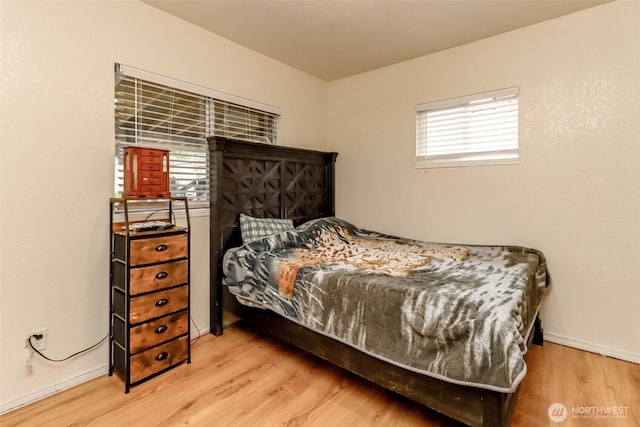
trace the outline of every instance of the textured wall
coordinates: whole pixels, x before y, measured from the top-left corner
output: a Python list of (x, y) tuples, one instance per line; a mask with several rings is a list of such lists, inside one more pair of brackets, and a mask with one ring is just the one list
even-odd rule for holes
[[(24, 339), (33, 330), (48, 327), (48, 355), (62, 357), (93, 344), (108, 333), (109, 271), (108, 200), (113, 194), (114, 119), (113, 107), (114, 66), (117, 62), (282, 108), (281, 143), (324, 150), (326, 142), (326, 83), (230, 42), (137, 1), (95, 2), (1, 2), (0, 7), (1, 70), (0, 233), (1, 262), (0, 275), (0, 411), (105, 371), (108, 359), (107, 346), (63, 364), (53, 364), (34, 358), (32, 371), (26, 371)], [(192, 258), (192, 317), (200, 329), (208, 330), (209, 260), (208, 216), (193, 219)]]
[[(543, 320), (548, 339), (640, 362), (640, 315), (636, 305), (640, 299), (640, 113), (640, 2), (618, 1), (505, 34), (335, 82), (329, 83), (329, 149), (340, 152), (337, 164), (337, 215), (372, 229), (433, 241), (527, 245), (545, 251), (554, 284), (543, 306)], [(415, 108), (416, 104), (519, 85), (521, 165), (424, 170), (415, 170)]]

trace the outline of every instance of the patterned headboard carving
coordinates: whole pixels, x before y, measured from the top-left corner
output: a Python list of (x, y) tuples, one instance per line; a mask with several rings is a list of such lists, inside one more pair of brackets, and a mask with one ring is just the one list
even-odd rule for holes
[(222, 273), (221, 268), (222, 258), (226, 249), (241, 244), (238, 218), (240, 213), (263, 218), (290, 218), (297, 224), (315, 218), (335, 215), (335, 164), (337, 153), (310, 150), (238, 141), (220, 137), (208, 138), (210, 154), (211, 210), (210, 244), (211, 258), (211, 329), (213, 333), (221, 334), (222, 322), (221, 287)]

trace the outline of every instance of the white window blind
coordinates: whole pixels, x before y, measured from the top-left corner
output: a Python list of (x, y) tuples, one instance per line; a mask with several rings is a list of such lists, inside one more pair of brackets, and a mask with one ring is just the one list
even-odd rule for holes
[(175, 196), (188, 196), (192, 207), (208, 207), (209, 197), (208, 149), (206, 138), (215, 135), (255, 142), (276, 144), (279, 109), (201, 87), (122, 65), (117, 64), (115, 78), (115, 140), (116, 148), (115, 171), (115, 192), (118, 197), (123, 189), (123, 148), (132, 145), (170, 150), (170, 175), (171, 193)]
[(519, 163), (518, 142), (518, 102), (519, 88), (515, 87), (462, 97), (418, 105), (416, 121), (416, 168), (428, 168), (462, 166), (510, 164)]

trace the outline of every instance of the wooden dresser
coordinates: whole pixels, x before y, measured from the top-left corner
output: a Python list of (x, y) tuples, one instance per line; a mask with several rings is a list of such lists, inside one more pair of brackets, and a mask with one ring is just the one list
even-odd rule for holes
[[(110, 326), (110, 351), (109, 376), (115, 372), (125, 380), (125, 392), (129, 392), (130, 387), (161, 373), (183, 362), (190, 363), (190, 268), (190, 227), (187, 198), (176, 197), (159, 199), (111, 199)], [(133, 225), (140, 221), (130, 219), (142, 215), (134, 211), (141, 208), (154, 211), (153, 220), (158, 221), (157, 216), (170, 227), (143, 231), (132, 231)], [(176, 212), (184, 212), (186, 226), (174, 226)], [(114, 222), (114, 215), (122, 216), (124, 221)]]

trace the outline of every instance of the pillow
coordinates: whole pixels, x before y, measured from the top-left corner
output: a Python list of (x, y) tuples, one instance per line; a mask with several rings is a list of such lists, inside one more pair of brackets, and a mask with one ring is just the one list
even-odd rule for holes
[(256, 218), (240, 213), (240, 220), (241, 234), (243, 243), (249, 243), (267, 236), (285, 231), (295, 230), (292, 219), (266, 218)]

